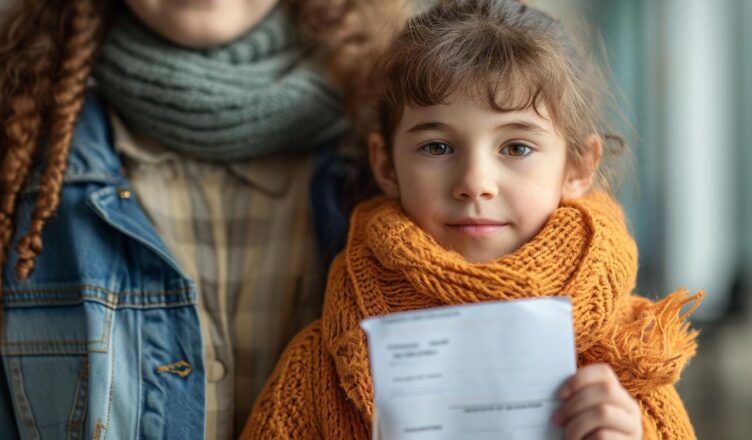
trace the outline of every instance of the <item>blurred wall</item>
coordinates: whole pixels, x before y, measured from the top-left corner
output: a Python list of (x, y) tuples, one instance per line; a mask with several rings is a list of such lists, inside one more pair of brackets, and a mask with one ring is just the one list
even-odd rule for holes
[(735, 75), (739, 66), (734, 56), (733, 0), (664, 0), (665, 50), (661, 57), (664, 76), (656, 79), (665, 87), (666, 122), (664, 132), (666, 154), (664, 162), (666, 245), (666, 277), (669, 286), (687, 285), (709, 292), (698, 316), (717, 320), (728, 306), (729, 294), (738, 269), (740, 236), (736, 225), (739, 188), (735, 165), (738, 154), (734, 94), (737, 87)]

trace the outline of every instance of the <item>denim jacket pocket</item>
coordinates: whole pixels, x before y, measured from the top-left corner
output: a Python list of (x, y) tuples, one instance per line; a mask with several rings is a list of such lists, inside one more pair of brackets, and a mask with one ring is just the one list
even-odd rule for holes
[(5, 329), (0, 348), (14, 406), (19, 430), (23, 438), (82, 438), (85, 430), (88, 400), (89, 356), (95, 353), (103, 353), (109, 350), (112, 331), (113, 310), (99, 301), (90, 299), (108, 294), (90, 286), (66, 287), (22, 290), (16, 289), (3, 292)]

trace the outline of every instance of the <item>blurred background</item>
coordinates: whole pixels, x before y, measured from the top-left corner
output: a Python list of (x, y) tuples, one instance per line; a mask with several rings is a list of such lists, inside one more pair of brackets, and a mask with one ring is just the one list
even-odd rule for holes
[(705, 299), (692, 320), (701, 331), (698, 354), (685, 371), (678, 386), (700, 439), (742, 440), (752, 438), (752, 271), (752, 207), (752, 146), (748, 144), (752, 134), (752, 0), (532, 0), (528, 3), (549, 12), (574, 30), (601, 39), (605, 49), (604, 61), (617, 88), (620, 105), (636, 136), (624, 127), (637, 164), (620, 193), (640, 249), (639, 293), (654, 298), (682, 287), (706, 292)]

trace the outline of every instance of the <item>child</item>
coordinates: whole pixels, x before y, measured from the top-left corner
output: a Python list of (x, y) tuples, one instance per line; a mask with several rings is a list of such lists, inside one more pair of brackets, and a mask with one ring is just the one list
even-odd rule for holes
[(348, 247), (336, 258), (330, 274), (322, 320), (308, 327), (290, 344), (258, 401), (244, 432), (244, 439), (368, 439), (374, 410), (367, 346), (358, 322), (370, 316), (444, 305), (531, 297), (565, 295), (572, 298), (579, 371), (560, 389), (561, 406), (554, 417), (568, 439), (601, 438), (695, 438), (692, 426), (673, 385), (694, 349), (696, 333), (689, 331), (678, 311), (689, 302), (696, 306), (702, 296), (678, 292), (655, 304), (630, 294), (635, 284), (638, 255), (619, 206), (606, 191), (603, 139), (597, 98), (578, 54), (555, 20), (514, 0), (448, 0), (409, 22), (384, 54), (377, 71), (383, 84), (377, 97), (380, 133), (371, 136), (369, 149), (373, 174), (384, 195), (360, 204), (352, 214)]

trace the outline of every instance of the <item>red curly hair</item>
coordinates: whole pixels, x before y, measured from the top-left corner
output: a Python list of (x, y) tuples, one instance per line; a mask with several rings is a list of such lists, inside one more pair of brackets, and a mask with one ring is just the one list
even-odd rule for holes
[[(14, 274), (20, 279), (27, 279), (34, 270), (35, 259), (43, 249), (42, 230), (57, 208), (76, 118), (83, 106), (87, 81), (98, 49), (112, 17), (122, 1), (72, 0), (18, 0), (3, 15), (0, 26), (0, 125), (5, 128), (0, 133), (0, 266), (4, 269), (14, 232), (18, 198), (36, 159), (43, 162), (43, 174), (28, 229), (15, 246), (19, 257)], [(324, 50), (332, 77), (339, 82), (346, 97), (346, 109), (355, 109), (373, 60), (400, 25), (405, 0), (280, 0), (287, 2), (303, 33), (312, 44)], [(37, 153), (42, 135), (49, 140), (41, 156)], [(0, 269), (0, 294), (3, 273)]]

